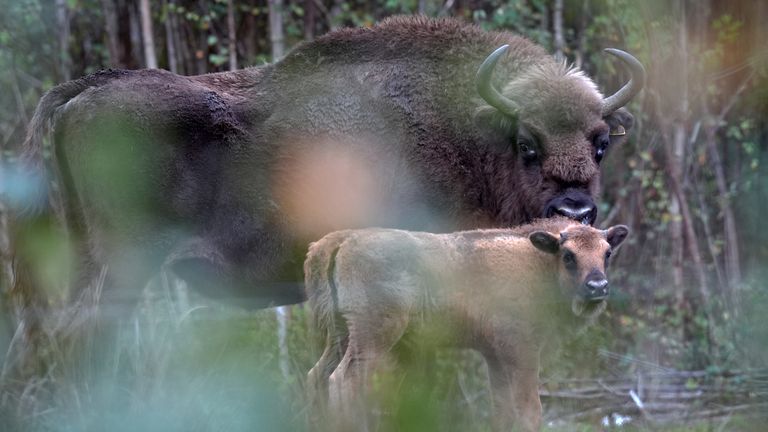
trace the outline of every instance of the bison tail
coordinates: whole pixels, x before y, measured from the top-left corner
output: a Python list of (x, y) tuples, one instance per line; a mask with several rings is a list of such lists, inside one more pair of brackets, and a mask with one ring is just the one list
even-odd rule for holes
[(0, 290), (5, 291), (5, 306), (9, 315), (6, 323), (15, 333), (10, 347), (0, 347), (7, 352), (5, 371), (15, 370), (18, 377), (36, 369), (45, 350), (43, 346), (45, 337), (43, 324), (48, 306), (43, 286), (39, 276), (40, 265), (35, 259), (33, 249), (24, 246), (31, 243), (30, 239), (49, 227), (58, 223), (61, 215), (56, 209), (58, 199), (50, 185), (52, 177), (46, 165), (45, 139), (53, 129), (57, 110), (91, 85), (88, 77), (79, 80), (68, 82), (53, 88), (42, 97), (30, 122), (21, 154), (15, 164), (0, 167), (0, 224), (8, 224), (1, 229), (9, 233), (7, 249), (0, 252), (10, 260), (11, 266), (8, 271), (1, 272)]
[[(45, 154), (45, 138), (54, 130), (56, 111), (93, 84), (91, 76), (61, 84), (47, 92), (41, 99), (37, 106), (29, 125), (21, 153), (16, 168), (12, 169), (12, 177), (7, 190), (2, 191), (13, 209), (22, 215), (39, 213), (48, 207), (49, 201), (50, 170), (46, 169)], [(55, 151), (51, 151), (51, 155), (55, 155)]]

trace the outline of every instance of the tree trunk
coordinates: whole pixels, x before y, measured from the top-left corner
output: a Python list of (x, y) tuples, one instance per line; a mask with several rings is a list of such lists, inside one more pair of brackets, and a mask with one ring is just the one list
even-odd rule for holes
[(334, 0), (328, 16), (329, 23), (329, 29), (334, 30), (340, 27), (342, 23), (341, 21), (342, 7), (344, 0)]
[(681, 10), (680, 15), (678, 60), (680, 60), (678, 85), (680, 89), (680, 102), (678, 114), (678, 120), (675, 126), (675, 133), (673, 149), (676, 162), (674, 167), (675, 173), (673, 188), (678, 200), (682, 217), (683, 228), (685, 232), (686, 242), (698, 281), (700, 293), (707, 309), (711, 303), (711, 297), (698, 243), (698, 238), (693, 227), (693, 220), (682, 185), (683, 171), (685, 167), (684, 157), (687, 140), (686, 119), (689, 112), (688, 71), (688, 40), (686, 16), (685, 1), (681, 0), (680, 5)]
[(129, 27), (131, 46), (131, 56), (138, 68), (143, 64), (145, 68), (142, 42), (140, 18), (139, 18), (136, 4), (127, 2), (127, 5), (129, 17)]
[(235, 14), (233, 0), (227, 0), (227, 17), (228, 39), (229, 63), (229, 70), (233, 71), (237, 69), (237, 44), (235, 20)]
[(563, 25), (563, 0), (555, 0), (554, 4), (553, 13), (554, 50), (554, 55), (557, 61), (563, 61), (565, 57), (564, 51), (565, 45)]
[[(684, 194), (673, 188), (673, 192), (670, 197), (669, 213), (670, 217), (669, 227), (671, 252), (672, 274), (672, 286), (678, 304), (682, 304), (685, 296), (684, 275), (684, 252), (685, 246), (683, 234), (683, 221), (681, 200), (684, 200)], [(683, 170), (683, 150), (686, 137), (685, 126), (682, 119), (678, 119), (673, 126), (673, 136), (671, 142), (666, 143), (667, 150), (666, 154), (668, 174), (671, 183), (680, 184)], [(681, 106), (687, 105), (685, 97), (680, 99)]]
[[(206, 31), (200, 28), (197, 33), (197, 48), (195, 52), (196, 67), (197, 69), (196, 73), (200, 75), (207, 73), (208, 61), (207, 63), (208, 51), (208, 42), (207, 44), (208, 35)], [(205, 15), (208, 11), (206, 1), (204, 0), (199, 0), (198, 3), (201, 15)], [(193, 35), (196, 32), (192, 31)]]
[(283, 57), (285, 50), (284, 42), (283, 19), (283, 0), (269, 0), (269, 17), (270, 39), (272, 51), (272, 60), (273, 62), (277, 61)]
[(707, 131), (706, 136), (706, 143), (709, 156), (710, 165), (713, 171), (718, 191), (719, 205), (723, 219), (724, 245), (724, 265), (729, 294), (731, 302), (731, 308), (733, 305), (733, 293), (738, 287), (741, 281), (741, 273), (738, 241), (735, 218), (730, 198), (730, 191), (727, 182), (723, 163), (718, 150), (716, 140), (716, 129), (712, 128)]
[(418, 14), (423, 15), (427, 14), (426, 13), (426, 0), (418, 0), (417, 10)]
[(280, 306), (275, 309), (277, 324), (277, 333), (279, 353), (278, 361), (280, 369), (284, 379), (290, 379), (290, 353), (288, 349), (287, 336), (288, 327), (291, 320), (291, 306)]
[(155, 69), (157, 68), (157, 58), (155, 53), (154, 42), (151, 8), (148, 0), (140, 0), (139, 4), (141, 20), (141, 28), (145, 62), (146, 68)]
[(304, 40), (307, 41), (312, 41), (314, 38), (316, 21), (317, 7), (314, 0), (304, 0), (304, 18), (303, 22)]
[(126, 0), (109, 0), (112, 1), (116, 9), (118, 45), (117, 57), (115, 67), (131, 69), (137, 68), (141, 64), (139, 53), (140, 49), (138, 42), (140, 39), (137, 29), (134, 5)]
[(682, 8), (680, 30), (678, 34), (678, 55), (681, 60), (675, 82), (679, 92), (675, 98), (678, 102), (672, 127), (673, 136), (671, 142), (667, 142), (667, 163), (669, 181), (673, 184), (671, 197), (670, 214), (670, 235), (672, 259), (672, 277), (674, 293), (678, 304), (682, 304), (685, 297), (684, 274), (684, 252), (685, 246), (683, 233), (684, 217), (682, 208), (685, 204), (685, 196), (681, 186), (685, 164), (684, 157), (685, 144), (687, 139), (686, 121), (689, 104), (687, 86), (687, 63), (688, 55), (685, 23), (685, 12)]
[(56, 0), (56, 14), (59, 42), (59, 67), (60, 77), (62, 81), (69, 81), (71, 78), (71, 59), (69, 53), (70, 25), (70, 15), (66, 0)]
[[(245, 53), (245, 61), (252, 65), (256, 57), (258, 51), (258, 47), (257, 43), (259, 38), (257, 33), (258, 23), (255, 15), (249, 11), (245, 16), (245, 34), (241, 40), (243, 42)], [(255, 4), (251, 2), (249, 5), (250, 8), (256, 8)], [(311, 2), (314, 0), (309, 0), (307, 1)]]
[(445, 2), (438, 12), (438, 16), (441, 17), (447, 16), (451, 14), (451, 11), (455, 6), (458, 11), (457, 16), (460, 16), (462, 10), (461, 5), (456, 6), (457, 0), (446, 0)]
[(184, 74), (190, 75), (195, 73), (194, 50), (194, 36), (189, 34), (192, 33), (186, 20), (180, 20), (175, 13), (172, 18), (176, 42), (180, 57), (182, 69)]
[(170, 11), (169, 6), (173, 4), (173, 0), (169, 2), (165, 1), (166, 15), (165, 23), (164, 23), (166, 35), (166, 42), (168, 65), (171, 72), (178, 73), (178, 72), (175, 37), (174, 23), (173, 16), (175, 13)]
[(117, 6), (113, 0), (101, 0), (107, 36), (107, 42), (110, 58), (110, 66), (118, 68), (125, 67), (121, 65), (122, 56), (119, 35), (119, 28), (117, 12)]
[(575, 55), (574, 63), (577, 68), (582, 68), (584, 61), (584, 55), (586, 51), (586, 33), (588, 22), (588, 17), (590, 14), (590, 4), (589, 0), (584, 0), (582, 7), (581, 15), (579, 20), (578, 37)]

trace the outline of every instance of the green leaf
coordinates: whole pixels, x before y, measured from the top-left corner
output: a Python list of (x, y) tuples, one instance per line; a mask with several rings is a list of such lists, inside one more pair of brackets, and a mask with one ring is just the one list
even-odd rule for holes
[(224, 64), (228, 61), (228, 57), (227, 55), (217, 54), (211, 54), (210, 53), (209, 58), (210, 63), (215, 64), (213, 65), (219, 66)]

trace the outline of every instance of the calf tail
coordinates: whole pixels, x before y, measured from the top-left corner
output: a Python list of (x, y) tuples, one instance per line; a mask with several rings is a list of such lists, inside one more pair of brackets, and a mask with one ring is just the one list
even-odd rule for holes
[(313, 312), (314, 327), (322, 331), (336, 334), (336, 328), (335, 318), (338, 312), (338, 293), (335, 278), (336, 256), (343, 243), (347, 238), (346, 232), (334, 232), (311, 244), (304, 264), (305, 284), (307, 296), (310, 307)]

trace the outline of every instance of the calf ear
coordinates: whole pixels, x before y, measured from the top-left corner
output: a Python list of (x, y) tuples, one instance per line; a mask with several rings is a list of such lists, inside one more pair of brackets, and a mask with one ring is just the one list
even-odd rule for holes
[(554, 235), (550, 233), (542, 231), (537, 231), (530, 234), (529, 238), (532, 244), (538, 249), (544, 252), (553, 254), (558, 252), (559, 248), (559, 239)]
[(611, 227), (605, 231), (606, 238), (612, 249), (617, 248), (625, 239), (629, 233), (628, 227), (624, 225), (618, 225)]

